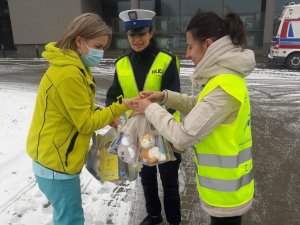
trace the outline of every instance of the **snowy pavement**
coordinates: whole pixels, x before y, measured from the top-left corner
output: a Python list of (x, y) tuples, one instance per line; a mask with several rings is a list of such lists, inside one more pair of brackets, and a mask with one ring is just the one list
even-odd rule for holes
[[(290, 71), (283, 69), (277, 69), (258, 67), (247, 79), (251, 99), (252, 115), (254, 172), (256, 182), (255, 186), (256, 190), (253, 208), (244, 217), (244, 225), (256, 224), (267, 225), (300, 225), (300, 178), (298, 170), (300, 163), (300, 71)], [(25, 151), (26, 139), (34, 105), (39, 80), (47, 67), (46, 63), (42, 60), (0, 59), (0, 200), (0, 225), (52, 225), (51, 208), (48, 203), (35, 184), (31, 169), (31, 161)], [(137, 225), (145, 215), (143, 196), (139, 180), (130, 183), (126, 182), (120, 185), (109, 183), (100, 184), (84, 169), (81, 173), (83, 206), (85, 211), (86, 225)], [(183, 158), (180, 173), (180, 190), (182, 202), (182, 224), (198, 225), (207, 224), (209, 218), (201, 211), (194, 181), (194, 172), (191, 154), (185, 154)], [(97, 84), (97, 100), (99, 104), (103, 104), (107, 89), (111, 83), (114, 69), (112, 60), (108, 59), (98, 68), (94, 72)], [(183, 60), (181, 67), (181, 80), (183, 92), (190, 93), (191, 89), (188, 75), (194, 70), (189, 61)]]

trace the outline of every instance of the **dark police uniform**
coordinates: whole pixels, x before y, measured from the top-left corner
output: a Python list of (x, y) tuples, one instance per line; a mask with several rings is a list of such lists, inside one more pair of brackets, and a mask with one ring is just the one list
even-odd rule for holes
[[(153, 166), (152, 167), (144, 165), (140, 173), (146, 204), (147, 213), (152, 216), (157, 216), (161, 214), (161, 205), (158, 193), (157, 171), (157, 167), (159, 171), (164, 193), (164, 207), (167, 221), (172, 224), (179, 224), (181, 220), (178, 174), (179, 167), (181, 160), (181, 154), (175, 153), (177, 160), (164, 163), (157, 166)], [(180, 84), (178, 71), (176, 63), (176, 57), (169, 52), (162, 50), (156, 48), (152, 39), (149, 46), (141, 52), (135, 52), (133, 51), (128, 54), (121, 56), (116, 62), (126, 56), (129, 58), (138, 90), (142, 91), (148, 73), (156, 57), (160, 51), (169, 54), (172, 58), (171, 62), (163, 75), (161, 83), (161, 90), (167, 89), (173, 91), (180, 92)], [(106, 96), (106, 105), (109, 105), (116, 101), (117, 96), (124, 95), (121, 86), (119, 82), (117, 72), (115, 72), (113, 83), (109, 89)], [(169, 109), (168, 111), (173, 114), (174, 110)]]

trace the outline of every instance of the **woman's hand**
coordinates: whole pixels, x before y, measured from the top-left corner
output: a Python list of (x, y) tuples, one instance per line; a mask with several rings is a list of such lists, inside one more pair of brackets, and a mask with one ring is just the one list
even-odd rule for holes
[(119, 118), (115, 118), (114, 121), (109, 124), (110, 126), (114, 128), (118, 128), (118, 125), (120, 125), (120, 118), (118, 117)]
[(134, 97), (136, 98), (124, 99), (122, 100), (127, 107), (128, 108), (132, 110), (134, 110), (135, 105), (134, 107), (135, 101), (140, 99), (140, 97)]
[(139, 93), (141, 98), (143, 99), (147, 99), (151, 101), (152, 102), (160, 102), (164, 100), (165, 96), (165, 92), (157, 91), (142, 91)]
[(135, 111), (135, 114), (143, 114), (145, 110), (152, 102), (148, 99), (147, 98), (143, 99), (139, 97), (134, 97), (136, 98), (127, 99), (123, 99), (124, 104), (130, 109)]
[(134, 99), (133, 104), (134, 105), (133, 110), (138, 114), (144, 114), (146, 108), (152, 103), (149, 99), (146, 98), (144, 99), (141, 98), (137, 99), (138, 98)]

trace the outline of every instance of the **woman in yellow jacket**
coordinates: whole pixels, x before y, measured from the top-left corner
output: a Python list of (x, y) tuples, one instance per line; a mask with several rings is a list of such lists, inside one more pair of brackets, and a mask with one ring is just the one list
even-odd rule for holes
[[(241, 48), (246, 39), (243, 23), (237, 14), (229, 13), (224, 19), (212, 12), (203, 12), (194, 16), (188, 25), (186, 34), (187, 44), (186, 56), (193, 61), (196, 66), (195, 73), (191, 76), (192, 83), (202, 88), (201, 92), (196, 96), (189, 96), (166, 90), (162, 92), (144, 92), (139, 94), (146, 99), (136, 101), (137, 112), (144, 112), (147, 118), (157, 130), (176, 146), (184, 148), (194, 146), (194, 159), (196, 167), (196, 183), (200, 198), (202, 207), (211, 217), (211, 225), (240, 225), (242, 221), (242, 216), (251, 208), (254, 191), (254, 185), (251, 150), (252, 144), (250, 113), (250, 102), (245, 77), (251, 73), (256, 65), (253, 51)], [(176, 109), (187, 116), (181, 123), (177, 123), (159, 104), (150, 102), (149, 100), (163, 103), (166, 107)]]
[(98, 15), (91, 13), (86, 13), (77, 17), (72, 21), (63, 37), (59, 41), (47, 44), (42, 55), (48, 61), (50, 65), (40, 82), (35, 108), (27, 140), (27, 152), (33, 160), (33, 171), (40, 189), (46, 196), (53, 206), (53, 225), (84, 225), (84, 216), (81, 201), (80, 181), (79, 175), (84, 165), (89, 144), (93, 132), (107, 125), (128, 110), (129, 100), (115, 103), (108, 107), (101, 109), (95, 106), (94, 99), (96, 86), (89, 67), (98, 66), (103, 56), (104, 50), (108, 47), (111, 40), (112, 31)]

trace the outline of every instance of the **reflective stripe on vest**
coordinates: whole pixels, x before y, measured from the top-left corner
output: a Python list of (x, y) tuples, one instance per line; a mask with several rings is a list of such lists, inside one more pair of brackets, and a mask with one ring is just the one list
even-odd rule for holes
[(253, 177), (252, 171), (251, 169), (250, 173), (246, 174), (240, 178), (236, 180), (224, 180), (199, 176), (198, 177), (200, 181), (201, 186), (219, 191), (226, 192), (233, 192), (238, 190), (242, 187), (249, 184), (252, 181)]
[(247, 161), (252, 159), (251, 148), (247, 148), (239, 152), (237, 156), (224, 156), (209, 154), (198, 154), (196, 153), (198, 160), (198, 165), (204, 166), (208, 166), (224, 168), (236, 168), (241, 164)]
[(216, 128), (203, 140), (195, 145), (195, 153), (194, 158), (197, 168), (197, 174), (196, 179), (198, 191), (203, 201), (210, 205), (220, 207), (233, 207), (242, 205), (250, 201), (254, 193), (254, 183), (252, 171), (252, 160), (251, 149), (252, 145), (250, 115), (250, 103), (246, 83), (244, 79), (235, 75), (229, 74), (222, 74), (210, 79), (203, 89), (198, 98), (197, 104), (208, 94), (216, 88), (219, 87), (239, 101), (240, 101), (240, 107), (236, 119), (230, 124), (221, 124)]

